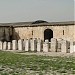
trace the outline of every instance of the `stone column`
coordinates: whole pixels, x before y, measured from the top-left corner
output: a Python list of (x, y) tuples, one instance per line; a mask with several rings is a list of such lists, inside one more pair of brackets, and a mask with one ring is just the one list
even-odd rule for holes
[(37, 49), (36, 45), (37, 47), (37, 44), (36, 39), (31, 39), (30, 42), (30, 50), (32, 51), (36, 51)]
[(3, 48), (3, 43), (4, 42), (0, 41), (0, 50), (4, 49)]
[(17, 40), (12, 40), (12, 48), (13, 50), (17, 50)]
[(27, 39), (28, 40), (24, 40), (24, 45), (25, 51), (29, 51), (29, 40)]
[(53, 38), (51, 40), (51, 52), (56, 52), (57, 50), (57, 39)]
[(70, 40), (70, 53), (73, 53), (74, 51), (74, 44), (72, 40)]
[(61, 39), (57, 39), (57, 52), (61, 52), (61, 45), (62, 39), (60, 38)]
[(42, 43), (41, 39), (37, 39), (37, 52), (41, 52), (42, 48), (40, 47), (42, 47), (41, 43), (42, 45), (41, 41)]
[(43, 45), (43, 52), (48, 52), (49, 50), (49, 44), (44, 42)]
[(23, 40), (21, 39), (19, 40), (18, 41), (18, 50), (22, 51), (23, 49)]
[(61, 52), (67, 53), (68, 49), (68, 42), (66, 40), (62, 40), (61, 47)]
[(11, 50), (12, 46), (11, 47), (11, 42), (8, 42), (8, 48), (6, 49)]
[(7, 50), (7, 42), (5, 42), (7, 41), (3, 42), (3, 50)]

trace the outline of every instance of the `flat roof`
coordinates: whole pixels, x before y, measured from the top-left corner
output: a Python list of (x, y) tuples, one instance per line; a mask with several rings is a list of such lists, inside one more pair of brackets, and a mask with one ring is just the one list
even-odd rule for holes
[(0, 23), (0, 27), (30, 27), (43, 26), (62, 26), (75, 25), (75, 21), (67, 21), (65, 22), (49, 22), (39, 23), (27, 22), (22, 22), (10, 23)]

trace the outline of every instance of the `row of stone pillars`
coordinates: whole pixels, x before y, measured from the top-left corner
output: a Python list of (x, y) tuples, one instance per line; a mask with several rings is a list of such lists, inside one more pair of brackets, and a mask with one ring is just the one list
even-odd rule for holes
[(16, 40), (12, 40), (12, 42), (5, 42), (7, 41), (3, 42), (0, 41), (0, 50), (14, 50), (12, 51), (16, 50), (21, 51), (25, 51), (38, 52), (58, 52), (71, 53), (75, 52), (75, 46), (73, 41), (72, 40), (68, 41), (67, 40), (59, 39), (52, 38), (50, 43), (48, 40), (45, 40), (45, 42), (40, 39), (24, 39)]

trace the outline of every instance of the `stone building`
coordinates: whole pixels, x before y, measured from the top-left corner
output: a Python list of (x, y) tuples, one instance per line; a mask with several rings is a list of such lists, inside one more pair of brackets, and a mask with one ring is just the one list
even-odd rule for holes
[(11, 23), (0, 23), (0, 40), (3, 41), (10, 41), (14, 39), (18, 40), (19, 39), (26, 39), (35, 38), (39, 38), (43, 40), (49, 39), (48, 40), (50, 41), (51, 38), (56, 38), (57, 39), (62, 38), (63, 39), (70, 40), (71, 39), (75, 41), (75, 26), (74, 21), (62, 22), (48, 22), (40, 20), (33, 22), (25, 22)]

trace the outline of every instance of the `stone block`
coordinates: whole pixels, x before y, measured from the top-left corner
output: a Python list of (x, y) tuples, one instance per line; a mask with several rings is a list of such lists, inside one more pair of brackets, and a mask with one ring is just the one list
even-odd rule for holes
[(18, 47), (17, 40), (12, 40), (12, 50), (17, 50)]
[(37, 44), (36, 39), (31, 39), (30, 42), (30, 50), (32, 51), (36, 51), (37, 49)]
[(3, 43), (4, 42), (0, 41), (0, 50), (4, 49), (3, 48)]
[(70, 40), (70, 53), (73, 53), (74, 51), (74, 44), (73, 40)]
[(61, 44), (63, 39), (59, 38), (58, 40), (57, 38), (57, 52), (61, 52)]
[(49, 50), (49, 44), (44, 42), (43, 45), (43, 52), (48, 52)]
[(29, 51), (29, 40), (27, 39), (28, 40), (24, 40), (25, 51)]
[(12, 49), (12, 45), (11, 42), (8, 42), (8, 46), (7, 49), (10, 50)]
[(41, 47), (42, 42), (39, 38), (37, 41), (37, 52), (41, 52), (42, 48), (41, 49), (42, 45)]
[(19, 40), (18, 41), (18, 50), (22, 51), (23, 49), (23, 40), (21, 39)]
[(75, 51), (75, 44), (74, 46), (74, 53)]
[(51, 40), (51, 52), (56, 52), (57, 50), (57, 39), (53, 38)]
[(7, 50), (7, 42), (5, 42), (7, 41), (3, 42), (3, 50)]
[(68, 42), (66, 40), (62, 40), (61, 47), (61, 52), (66, 53), (68, 52)]

